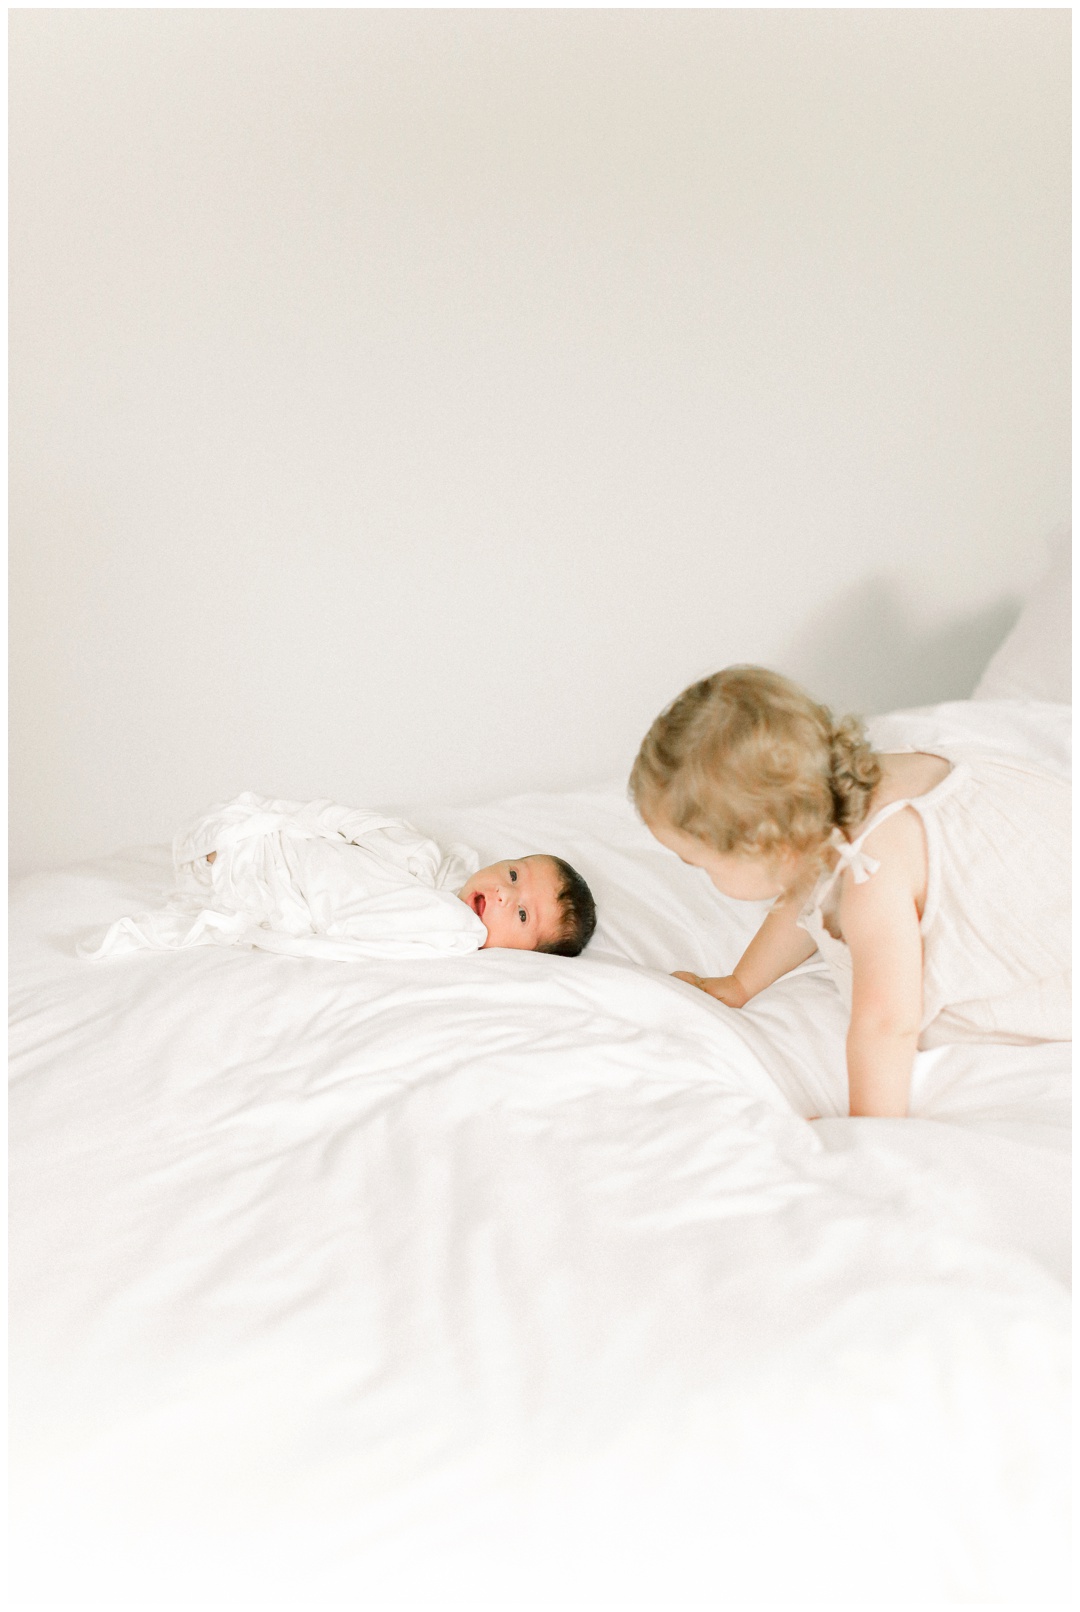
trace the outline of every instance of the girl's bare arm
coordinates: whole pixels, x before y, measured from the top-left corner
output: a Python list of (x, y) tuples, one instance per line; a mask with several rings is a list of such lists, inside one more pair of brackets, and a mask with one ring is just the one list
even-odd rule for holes
[(788, 898), (783, 905), (771, 910), (729, 976), (703, 978), (694, 974), (680, 972), (676, 976), (700, 988), (730, 1006), (741, 1007), (753, 996), (812, 956), (816, 949), (815, 943), (805, 931), (797, 927), (796, 920), (806, 898), (806, 892), (801, 890)]
[[(850, 1112), (854, 1116), (901, 1117), (907, 1114), (911, 1075), (921, 1022), (923, 954), (915, 890), (918, 868), (914, 865), (921, 839), (921, 825), (906, 822), (909, 813), (903, 813), (880, 828), (882, 842), (891, 828), (891, 845), (875, 843), (874, 852), (882, 861), (879, 870), (861, 886), (844, 874), (839, 911), (840, 924), (851, 954), (853, 974), (852, 1011), (847, 1040), (847, 1058)], [(909, 846), (915, 855), (904, 856)]]

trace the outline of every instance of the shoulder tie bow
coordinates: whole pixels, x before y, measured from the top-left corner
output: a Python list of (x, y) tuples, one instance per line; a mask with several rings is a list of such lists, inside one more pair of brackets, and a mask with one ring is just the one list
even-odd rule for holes
[(880, 869), (880, 862), (861, 849), (861, 839), (853, 843), (849, 842), (838, 828), (834, 828), (830, 837), (830, 843), (838, 853), (840, 865), (851, 870), (855, 884), (865, 883), (871, 875)]

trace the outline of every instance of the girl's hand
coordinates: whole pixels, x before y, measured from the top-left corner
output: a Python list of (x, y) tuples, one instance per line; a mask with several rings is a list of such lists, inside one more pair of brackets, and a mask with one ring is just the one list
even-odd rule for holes
[(771, 910), (736, 965), (736, 972), (728, 976), (704, 977), (688, 971), (676, 972), (673, 976), (696, 987), (732, 1008), (741, 1008), (754, 995), (813, 955), (816, 944), (797, 923), (806, 892), (801, 889), (792, 894), (782, 905)]
[(702, 990), (716, 999), (733, 1008), (741, 1008), (749, 998), (749, 994), (734, 975), (718, 977), (703, 977), (691, 972), (678, 971), (673, 976)]

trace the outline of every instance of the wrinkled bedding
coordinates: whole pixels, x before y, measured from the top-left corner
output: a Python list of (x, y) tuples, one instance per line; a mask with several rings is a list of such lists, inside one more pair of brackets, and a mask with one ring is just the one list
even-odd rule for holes
[(173, 878), (163, 906), (145, 913), (126, 915), (78, 942), (78, 954), (89, 959), (104, 960), (142, 949), (177, 950), (202, 945), (253, 946), (287, 955), (352, 962), (370, 958), (427, 958), (443, 955), (468, 955), (484, 946), (488, 934), (479, 917), (457, 898), (457, 891), (480, 864), (466, 846), (442, 848), (401, 819), (324, 800), (293, 802), (246, 793), (210, 809), (176, 835), (172, 849)]
[[(12, 1433), (16, 1604), (28, 1606), (687, 1606), (732, 1600), (1045, 1602), (1067, 1596), (1069, 1047), (944, 1047), (919, 1055), (908, 1121), (844, 1119), (843, 1011), (820, 962), (806, 964), (736, 1014), (668, 974), (729, 969), (759, 920), (653, 843), (615, 787), (413, 816), (422, 832), (496, 856), (548, 849), (577, 865), (594, 888), (602, 921), (581, 959), (495, 951), (428, 961), (335, 961), (216, 949), (137, 954), (102, 968), (74, 955), (78, 934), (156, 904), (171, 877), (167, 850), (155, 847), (33, 877), (12, 892)], [(887, 743), (1000, 745), (1057, 771), (1068, 768), (1065, 708), (990, 702), (894, 715)]]

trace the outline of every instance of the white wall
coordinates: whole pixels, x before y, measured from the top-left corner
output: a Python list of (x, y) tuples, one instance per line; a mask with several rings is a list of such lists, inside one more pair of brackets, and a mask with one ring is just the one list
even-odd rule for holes
[(1069, 14), (1064, 11), (19, 11), (11, 14), (11, 510), (13, 867), (167, 838), (189, 812), (240, 789), (383, 804), (477, 799), (529, 787), (560, 788), (625, 771), (654, 712), (692, 678), (733, 660), (762, 660), (804, 678), (820, 697), (866, 710), (968, 693), (1069, 502)]

